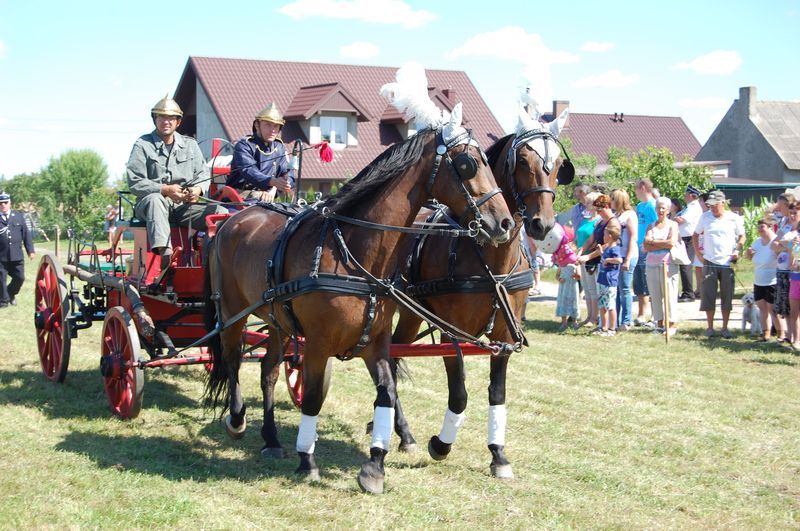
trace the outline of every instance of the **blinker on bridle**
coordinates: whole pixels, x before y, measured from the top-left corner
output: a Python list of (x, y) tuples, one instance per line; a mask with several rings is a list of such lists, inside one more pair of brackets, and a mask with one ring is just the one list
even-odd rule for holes
[[(436, 154), (431, 175), (426, 186), (426, 190), (429, 196), (434, 197), (432, 192), (435, 179), (439, 171), (442, 159), (446, 160), (449, 168), (459, 182), (462, 194), (466, 201), (468, 209), (473, 213), (473, 220), (469, 222), (469, 227), (476, 235), (482, 231), (481, 226), (482, 217), (479, 210), (480, 206), (502, 191), (498, 186), (475, 200), (466, 188), (465, 182), (472, 179), (477, 175), (478, 165), (476, 159), (467, 151), (470, 145), (477, 146), (484, 164), (488, 166), (488, 160), (485, 154), (478, 144), (472, 137), (472, 130), (467, 130), (445, 141), (441, 128), (436, 134), (437, 141)], [(448, 151), (462, 143), (464, 147), (462, 152), (451, 158)]]
[(512, 191), (520, 213), (525, 212), (524, 198), (533, 193), (551, 193), (555, 201), (556, 191), (548, 186), (539, 186), (533, 187), (521, 193), (518, 192), (514, 175), (516, 164), (517, 151), (520, 147), (537, 138), (542, 138), (545, 152), (544, 156), (534, 149), (531, 150), (541, 159), (544, 172), (549, 177), (553, 168), (553, 163), (550, 159), (548, 140), (552, 140), (559, 146), (564, 157), (556, 178), (558, 185), (568, 185), (574, 180), (575, 169), (563, 144), (552, 134), (548, 131), (536, 129), (527, 131), (515, 137), (508, 152), (507, 163), (507, 172), (511, 180)]

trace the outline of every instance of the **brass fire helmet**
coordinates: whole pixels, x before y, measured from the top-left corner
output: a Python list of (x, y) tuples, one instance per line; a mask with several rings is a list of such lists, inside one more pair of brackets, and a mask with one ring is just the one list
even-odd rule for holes
[(151, 110), (151, 114), (154, 118), (156, 115), (167, 116), (175, 116), (182, 119), (183, 112), (177, 102), (173, 99), (166, 96), (158, 101)]
[(273, 101), (268, 106), (261, 110), (255, 117), (255, 121), (265, 121), (273, 123), (281, 126), (285, 125), (285, 121), (282, 115)]

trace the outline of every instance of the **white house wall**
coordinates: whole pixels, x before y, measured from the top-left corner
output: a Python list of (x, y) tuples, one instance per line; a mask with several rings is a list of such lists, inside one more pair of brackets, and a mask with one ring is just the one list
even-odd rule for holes
[(211, 140), (215, 138), (222, 138), (226, 140), (234, 142), (239, 139), (228, 139), (216, 114), (200, 82), (196, 81), (197, 123), (197, 139), (204, 157), (209, 158), (211, 155)]

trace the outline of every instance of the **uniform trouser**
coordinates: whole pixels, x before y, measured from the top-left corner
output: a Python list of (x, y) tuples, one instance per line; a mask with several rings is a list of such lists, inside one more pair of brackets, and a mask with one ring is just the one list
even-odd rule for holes
[(158, 193), (153, 193), (138, 200), (135, 209), (136, 217), (145, 221), (151, 249), (158, 247), (169, 247), (170, 231), (170, 224), (182, 226), (190, 226), (198, 231), (206, 229), (205, 217), (212, 214), (228, 212), (223, 207), (215, 205), (206, 205), (198, 203), (190, 204), (178, 204)]
[(694, 261), (694, 247), (692, 243), (692, 236), (687, 237), (682, 237), (682, 239), (685, 244), (690, 261), (690, 264), (686, 265), (680, 265), (680, 273), (681, 297), (694, 298), (693, 280), (694, 274), (694, 266), (692, 262)]
[[(0, 303), (7, 303), (16, 296), (19, 292), (24, 280), (24, 260), (20, 261), (0, 261)], [(6, 285), (7, 277), (10, 277), (10, 282)]]

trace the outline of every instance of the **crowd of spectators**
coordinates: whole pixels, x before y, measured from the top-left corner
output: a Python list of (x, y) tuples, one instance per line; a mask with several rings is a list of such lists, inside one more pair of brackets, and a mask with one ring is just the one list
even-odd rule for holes
[[(704, 336), (732, 337), (729, 324), (736, 278), (735, 266), (743, 250), (745, 235), (742, 217), (730, 209), (724, 193), (718, 189), (703, 193), (692, 185), (687, 186), (682, 201), (660, 196), (649, 179), (641, 178), (635, 184), (636, 206), (624, 189), (616, 189), (607, 194), (580, 183), (574, 187), (575, 206), (559, 215), (559, 251), (553, 255), (559, 286), (556, 313), (562, 319), (560, 329), (590, 327), (595, 335), (612, 336), (635, 327), (650, 328), (654, 333), (673, 335), (678, 331), (678, 303), (699, 303), (699, 309), (707, 315)], [(782, 194), (766, 217), (758, 222), (758, 236), (744, 255), (753, 261), (755, 272), (753, 295), (760, 312), (762, 341), (784, 341), (800, 349), (800, 206), (790, 194)], [(721, 328), (714, 330), (717, 306), (721, 309)], [(586, 317), (580, 321), (582, 298)], [(634, 314), (633, 297), (638, 301)], [(677, 247), (686, 250), (676, 254)]]

